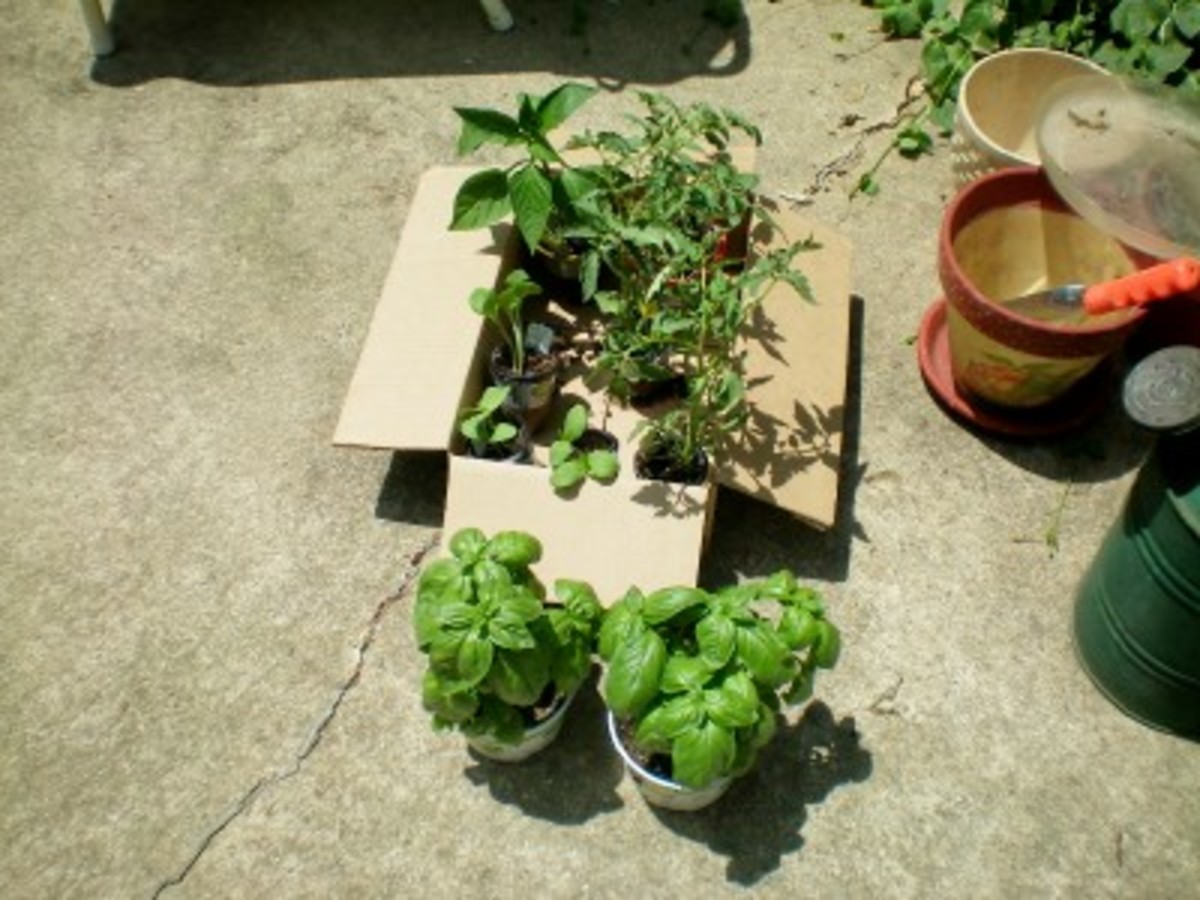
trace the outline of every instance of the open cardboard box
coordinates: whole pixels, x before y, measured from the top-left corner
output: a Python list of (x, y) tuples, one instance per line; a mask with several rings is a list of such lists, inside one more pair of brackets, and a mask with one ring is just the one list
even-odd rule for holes
[[(446, 450), (451, 452), (444, 529), (447, 535), (470, 525), (488, 534), (512, 528), (536, 535), (545, 551), (536, 571), (546, 584), (561, 576), (590, 582), (606, 605), (616, 601), (632, 584), (647, 589), (695, 582), (713, 515), (716, 485), (690, 487), (640, 480), (634, 476), (632, 432), (641, 414), (593, 394), (578, 376), (564, 383), (560, 412), (573, 397), (589, 402), (593, 424), (600, 423), (621, 440), (621, 474), (610, 486), (587, 481), (574, 495), (561, 496), (552, 489), (547, 468), (480, 461), (462, 454), (456, 426), (458, 412), (482, 391), (486, 354), (495, 339), (488, 325), (468, 307), (471, 290), (496, 283), (516, 261), (519, 243), (509, 227), (457, 233), (447, 229), (453, 197), (472, 167), (436, 167), (422, 175), (337, 425), (334, 445), (399, 450)], [(806, 303), (787, 285), (777, 285), (766, 297), (745, 336), (745, 370), (751, 414), (746, 434), (717, 460), (716, 482), (785, 509), (819, 529), (835, 524), (850, 336), (850, 244), (843, 236), (788, 211), (772, 213), (791, 241), (812, 235), (822, 248), (799, 254), (797, 264), (809, 278), (816, 303)], [(542, 431), (543, 444), (553, 437), (554, 419)]]

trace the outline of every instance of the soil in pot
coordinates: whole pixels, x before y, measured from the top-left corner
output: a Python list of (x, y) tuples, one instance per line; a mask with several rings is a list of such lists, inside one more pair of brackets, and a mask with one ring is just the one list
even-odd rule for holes
[(669, 757), (659, 754), (647, 756), (637, 749), (633, 743), (630, 726), (618, 722), (610, 712), (607, 719), (609, 736), (614, 748), (622, 758), (639, 791), (648, 803), (661, 808), (679, 811), (697, 811), (710, 805), (722, 797), (734, 780), (730, 777), (722, 777), (700, 788), (690, 788), (672, 780), (670, 775), (671, 765)]
[(688, 460), (682, 460), (666, 446), (651, 440), (643, 441), (634, 460), (635, 472), (639, 478), (689, 485), (700, 485), (706, 480), (709, 468), (709, 460), (703, 450), (697, 449)]
[(470, 441), (465, 442), (468, 455), (477, 459), (518, 464), (527, 464), (531, 462), (532, 456), (529, 430), (524, 422), (515, 415), (507, 414), (501, 417), (517, 427), (518, 433), (512, 440), (504, 443), (485, 444), (477, 450), (476, 445)]
[(510, 387), (509, 397), (505, 403), (505, 410), (520, 418), (526, 425), (531, 433), (535, 433), (550, 412), (557, 392), (557, 373), (560, 359), (556, 353), (531, 353), (526, 356), (524, 373), (518, 374), (513, 370), (510, 352), (505, 345), (493, 349), (489, 364), (489, 370), (494, 383)]
[(520, 762), (545, 748), (557, 738), (563, 724), (567, 710), (573, 701), (576, 693), (561, 695), (554, 692), (553, 686), (549, 685), (544, 693), (533, 706), (519, 709), (526, 724), (524, 738), (515, 744), (503, 743), (490, 734), (470, 735), (466, 741), (478, 753), (490, 759), (502, 762)]

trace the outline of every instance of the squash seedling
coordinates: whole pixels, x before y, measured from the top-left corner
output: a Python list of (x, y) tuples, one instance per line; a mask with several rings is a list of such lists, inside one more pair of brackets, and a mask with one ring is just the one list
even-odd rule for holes
[(550, 447), (551, 482), (557, 492), (567, 492), (589, 477), (601, 483), (609, 483), (617, 477), (620, 466), (616, 451), (618, 443), (613, 436), (602, 430), (588, 427), (588, 410), (584, 404), (580, 403), (572, 406), (567, 412), (557, 438)]
[(526, 461), (529, 453), (525, 434), (521, 425), (510, 420), (503, 407), (511, 391), (506, 386), (490, 386), (482, 394), (477, 404), (462, 411), (459, 421), (459, 432), (468, 441), (468, 449), (472, 456), (483, 459), (508, 460), (518, 462)]

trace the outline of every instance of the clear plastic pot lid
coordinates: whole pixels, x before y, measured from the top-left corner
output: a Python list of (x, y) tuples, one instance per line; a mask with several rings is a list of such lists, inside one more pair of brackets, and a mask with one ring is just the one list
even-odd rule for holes
[(1060, 197), (1091, 224), (1129, 246), (1162, 259), (1200, 254), (1200, 101), (1183, 97), (1172, 89), (1135, 83), (1114, 77), (1097, 75), (1072, 79), (1056, 88), (1043, 103), (1036, 133), (1041, 160), (1045, 170)]

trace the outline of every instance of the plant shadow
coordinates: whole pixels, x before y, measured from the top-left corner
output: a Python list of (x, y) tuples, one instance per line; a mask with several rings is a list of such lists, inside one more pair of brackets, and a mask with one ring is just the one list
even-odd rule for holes
[(803, 828), (807, 820), (807, 807), (823, 802), (837, 787), (867, 781), (873, 770), (872, 754), (864, 748), (853, 716), (838, 720), (826, 704), (816, 701), (810, 704), (798, 722), (781, 728), (772, 742), (764, 749), (754, 770), (734, 783), (727, 794), (713, 806), (689, 814), (650, 807), (662, 823), (681, 836), (707, 845), (714, 853), (727, 857), (726, 880), (749, 888), (779, 867), (783, 856), (800, 851), (804, 845)]
[(494, 33), (487, 26), (477, 0), (444, 0), (436, 3), (407, 0), (261, 0), (114, 0), (109, 20), (117, 42), (117, 53), (95, 61), (91, 75), (98, 82), (119, 88), (158, 78), (177, 78), (217, 86), (278, 84), (339, 79), (550, 71), (568, 77), (591, 77), (613, 90), (631, 83), (668, 84), (690, 77), (732, 75), (747, 67), (751, 53), (747, 19), (728, 30), (704, 18), (705, 0), (609, 3), (598, 0), (510, 0), (517, 27), (506, 33)]
[(616, 789), (625, 774), (620, 760), (611, 750), (605, 726), (605, 710), (596, 687), (596, 676), (594, 672), (579, 692), (558, 738), (544, 750), (518, 764), (495, 762), (470, 751), (475, 763), (463, 772), (473, 785), (486, 786), (495, 800), (518, 808), (526, 815), (565, 825), (579, 825), (601, 814), (612, 812), (624, 806)]
[(396, 451), (392, 455), (388, 469), (376, 500), (375, 517), (390, 522), (404, 523), (436, 528), (442, 527), (448, 475), (448, 459), (445, 451)]
[[(795, 474), (796, 470), (817, 464), (838, 469), (838, 490), (834, 526), (823, 531), (764, 501), (732, 490), (722, 490), (716, 508), (712, 542), (701, 572), (701, 584), (718, 585), (737, 580), (738, 576), (765, 575), (786, 566), (799, 575), (829, 581), (843, 581), (848, 577), (853, 540), (870, 541), (854, 513), (856, 492), (868, 468), (860, 462), (863, 330), (865, 302), (857, 294), (851, 298), (850, 346), (845, 407), (829, 410), (815, 409), (796, 401), (793, 422), (785, 424), (752, 414), (749, 440), (757, 443), (753, 456), (764, 461), (756, 474), (764, 480), (764, 494), (769, 495), (771, 484)], [(840, 459), (831, 449), (830, 440), (840, 431), (841, 442)]]

